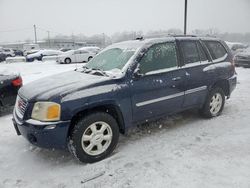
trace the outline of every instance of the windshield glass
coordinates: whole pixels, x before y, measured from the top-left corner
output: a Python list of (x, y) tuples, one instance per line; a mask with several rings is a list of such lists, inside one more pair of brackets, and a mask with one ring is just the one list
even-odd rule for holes
[(127, 49), (116, 48), (112, 48), (105, 51), (104, 51), (92, 59), (86, 66), (87, 68), (94, 69), (99, 69), (103, 71), (109, 71), (114, 69), (117, 70), (117, 69), (122, 70), (122, 69), (128, 61), (133, 55), (135, 53), (135, 49), (131, 49), (125, 48)]

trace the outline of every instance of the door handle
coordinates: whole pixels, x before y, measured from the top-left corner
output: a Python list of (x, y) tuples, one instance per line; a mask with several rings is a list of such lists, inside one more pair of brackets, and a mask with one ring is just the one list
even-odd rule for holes
[(171, 79), (173, 80), (171, 81), (176, 81), (181, 80), (181, 77), (176, 77)]

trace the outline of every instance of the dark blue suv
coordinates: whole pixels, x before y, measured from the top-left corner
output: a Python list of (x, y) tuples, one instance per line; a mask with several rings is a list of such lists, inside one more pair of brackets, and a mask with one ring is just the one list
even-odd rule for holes
[(13, 121), (18, 135), (22, 135), (33, 144), (41, 147), (52, 148), (68, 148), (81, 162), (95, 162), (103, 159), (112, 153), (118, 143), (119, 133), (125, 133), (128, 127), (191, 108), (198, 108), (203, 116), (210, 118), (217, 116), (223, 111), (225, 97), (229, 98), (231, 93), (236, 86), (236, 75), (232, 55), (228, 47), (223, 41), (213, 38), (204, 38), (189, 36), (170, 36), (165, 38), (143, 39), (114, 44), (106, 48), (82, 68), (72, 71), (45, 78), (26, 85), (19, 90), (13, 115)]

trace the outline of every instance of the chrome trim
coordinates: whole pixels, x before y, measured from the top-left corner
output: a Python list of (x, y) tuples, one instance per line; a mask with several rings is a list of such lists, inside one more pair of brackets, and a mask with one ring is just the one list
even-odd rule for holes
[(158, 74), (165, 73), (173, 71), (180, 69), (180, 67), (176, 66), (174, 67), (168, 68), (156, 70), (145, 73), (145, 76)]
[(182, 96), (186, 94), (189, 94), (200, 91), (208, 89), (207, 88), (207, 86), (203, 86), (195, 88), (188, 90), (184, 91), (186, 92), (181, 92), (174, 94), (163, 97), (157, 98), (158, 99), (153, 99), (137, 103), (136, 104), (137, 107), (139, 107), (154, 103), (170, 99)]
[(145, 101), (137, 103), (136, 104), (137, 107), (139, 107), (154, 103), (170, 99), (175, 98), (181, 96), (185, 95), (184, 94), (184, 92), (179, 92), (181, 93), (175, 93), (177, 94), (170, 95), (163, 97), (162, 97), (155, 99)]
[(189, 94), (200, 91), (208, 89), (207, 88), (207, 86), (200, 86), (202, 87), (195, 88), (188, 90), (185, 91), (185, 94)]
[(29, 119), (24, 122), (26, 123), (37, 126), (41, 126), (56, 125), (62, 123), (71, 122), (69, 120), (67, 121), (57, 121), (53, 122), (53, 121), (48, 122), (44, 122), (37, 120), (31, 119)]

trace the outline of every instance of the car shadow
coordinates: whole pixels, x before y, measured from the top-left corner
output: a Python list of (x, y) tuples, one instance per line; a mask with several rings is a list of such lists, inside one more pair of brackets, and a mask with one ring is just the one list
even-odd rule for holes
[(159, 133), (160, 132), (169, 131), (182, 127), (187, 126), (188, 122), (193, 122), (199, 120), (203, 119), (202, 118), (199, 114), (198, 110), (196, 109), (190, 109), (192, 110), (187, 110), (176, 114), (163, 117), (157, 120), (151, 122), (147, 122), (130, 128), (126, 134), (121, 136), (119, 141), (118, 146), (121, 149), (133, 141), (133, 142), (144, 138), (150, 135)]
[[(152, 134), (162, 131), (170, 131), (171, 129), (175, 129), (184, 126), (186, 126), (188, 121), (195, 121), (202, 118), (198, 114), (197, 110), (190, 110), (180, 113), (174, 115), (167, 116), (156, 121), (148, 122), (141, 124), (129, 129), (125, 135), (121, 135), (118, 145), (120, 151), (130, 143), (144, 138)], [(30, 150), (35, 156), (44, 161), (47, 161), (50, 165), (55, 166), (63, 164), (65, 167), (65, 164), (85, 165), (85, 163), (82, 163), (75, 159), (68, 150), (61, 150), (49, 149), (39, 148), (30, 144)], [(114, 151), (114, 152), (109, 158), (113, 158), (118, 151)]]

